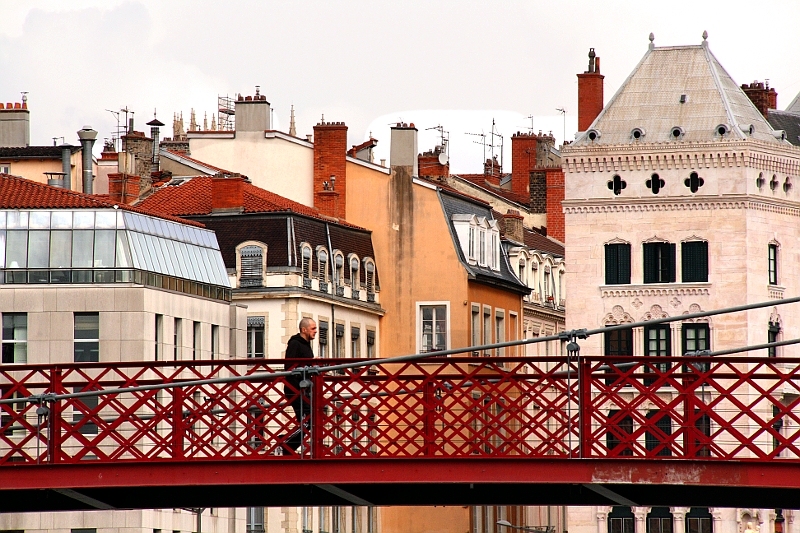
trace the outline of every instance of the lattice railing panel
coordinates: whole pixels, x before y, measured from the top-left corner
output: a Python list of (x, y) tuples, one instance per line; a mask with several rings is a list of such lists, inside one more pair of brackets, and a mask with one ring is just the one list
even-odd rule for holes
[[(569, 364), (565, 357), (521, 358), (471, 357), (387, 364), (308, 375), (308, 428), (303, 430), (303, 447), (295, 452), (284, 448), (288, 437), (299, 427), (290, 403), (296, 391), (282, 378), (251, 377), (260, 373), (284, 370), (284, 361), (267, 360), (2, 366), (0, 372), (2, 399), (37, 397), (41, 400), (0, 406), (0, 464), (186, 460), (306, 457), (322, 459), (344, 457), (438, 458), (499, 457), (612, 457), (723, 460), (800, 460), (800, 360), (730, 357), (698, 358), (622, 358), (584, 357)], [(54, 402), (47, 395), (137, 387), (141, 389), (87, 398), (62, 398)], [(175, 388), (147, 388), (168, 384), (232, 377), (245, 378), (221, 383), (191, 383)], [(335, 360), (314, 360), (319, 365), (337, 364)]]

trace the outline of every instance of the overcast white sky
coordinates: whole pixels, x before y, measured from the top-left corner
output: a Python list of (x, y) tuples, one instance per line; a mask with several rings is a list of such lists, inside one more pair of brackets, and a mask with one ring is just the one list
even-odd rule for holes
[[(20, 101), (20, 91), (29, 91), (32, 145), (51, 144), (54, 136), (77, 144), (76, 131), (86, 123), (99, 131), (99, 138), (110, 137), (117, 123), (109, 111), (126, 106), (136, 112), (136, 129), (145, 130), (155, 107), (170, 136), (173, 112), (183, 112), (187, 127), (190, 109), (195, 108), (201, 125), (203, 114), (216, 112), (216, 95), (253, 94), (257, 84), (273, 106), (277, 129), (288, 130), (290, 104), (295, 105), (298, 135), (308, 134), (324, 112), (326, 120), (347, 122), (351, 145), (362, 141), (372, 131), (379, 140), (379, 157), (388, 157), (388, 122), (414, 122), (420, 130), (441, 124), (450, 131), (452, 170), (479, 172), (484, 149), (464, 132), (489, 133), (493, 116), (506, 137), (533, 124), (533, 128), (572, 138), (577, 125), (577, 73), (586, 69), (588, 47), (595, 47), (604, 73), (606, 102), (646, 51), (651, 30), (657, 46), (700, 43), (702, 31), (708, 30), (711, 50), (738, 83), (769, 79), (779, 93), (778, 106), (783, 109), (800, 90), (800, 0), (774, 0), (765, 8), (751, 1), (600, 1), (447, 1), (293, 1), (31, 0), (23, 2), (0, 0), (0, 102)], [(420, 151), (434, 146), (434, 132), (420, 138)], [(566, 108), (566, 129), (556, 108)]]

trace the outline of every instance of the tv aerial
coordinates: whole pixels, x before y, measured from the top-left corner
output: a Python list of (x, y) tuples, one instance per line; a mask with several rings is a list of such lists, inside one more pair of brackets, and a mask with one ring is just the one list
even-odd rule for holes
[(434, 127), (426, 128), (426, 131), (431, 130), (437, 130), (440, 135), (440, 144), (436, 146), (435, 150), (438, 152), (438, 159), (439, 163), (443, 166), (447, 164), (449, 160), (448, 150), (449, 138), (449, 131), (444, 130), (443, 125), (438, 125)]

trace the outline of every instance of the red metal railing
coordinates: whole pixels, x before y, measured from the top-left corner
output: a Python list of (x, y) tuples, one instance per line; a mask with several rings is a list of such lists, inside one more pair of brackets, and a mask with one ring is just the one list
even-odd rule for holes
[[(487, 457), (578, 458), (620, 457), (722, 460), (800, 459), (800, 359), (732, 357), (619, 358), (585, 357), (570, 363), (567, 358), (465, 357), (394, 363), (309, 375), (311, 424), (303, 450), (291, 457), (322, 459), (342, 457), (439, 458)], [(103, 394), (92, 398), (55, 398), (47, 395), (176, 384), (184, 381), (245, 376), (283, 370), (284, 361), (166, 362), (106, 364), (20, 365), (0, 367), (2, 399), (38, 396), (39, 402), (0, 405), (0, 466), (22, 463), (56, 463), (230, 459), (245, 458), (286, 459), (275, 452), (298, 425), (284, 394), (285, 378), (260, 378)], [(315, 360), (315, 365), (332, 365), (343, 361)]]

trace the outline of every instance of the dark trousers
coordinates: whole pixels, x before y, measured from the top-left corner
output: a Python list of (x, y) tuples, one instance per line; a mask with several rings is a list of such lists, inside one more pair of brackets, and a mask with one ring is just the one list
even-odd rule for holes
[[(311, 405), (308, 396), (302, 392), (298, 392), (292, 398), (290, 404), (295, 413), (295, 417), (298, 423), (298, 429), (289, 436), (283, 445), (284, 451), (288, 451), (295, 452), (301, 446), (304, 435), (310, 433), (311, 421)], [(302, 423), (303, 431), (299, 430)]]

